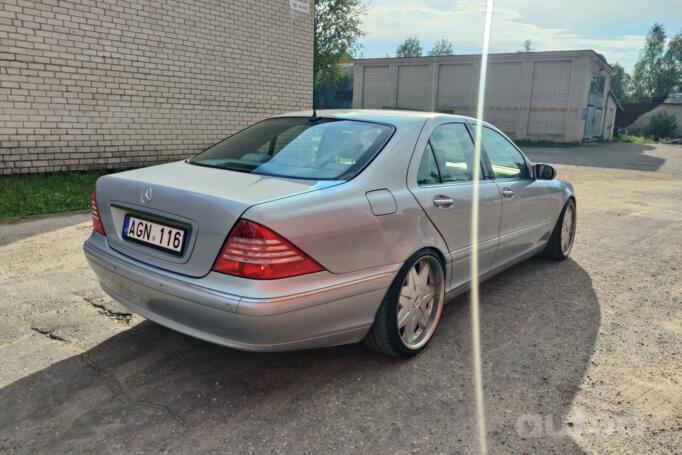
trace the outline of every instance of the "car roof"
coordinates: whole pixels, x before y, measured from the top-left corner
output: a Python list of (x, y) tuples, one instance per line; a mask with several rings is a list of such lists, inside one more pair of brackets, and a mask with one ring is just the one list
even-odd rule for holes
[[(421, 111), (401, 110), (365, 109), (328, 109), (316, 111), (317, 116), (325, 118), (333, 118), (384, 123), (390, 124), (399, 127), (424, 122), (428, 119), (447, 118), (463, 120), (474, 120), (464, 116)], [(291, 112), (278, 116), (281, 117), (308, 117), (312, 116), (313, 110)]]

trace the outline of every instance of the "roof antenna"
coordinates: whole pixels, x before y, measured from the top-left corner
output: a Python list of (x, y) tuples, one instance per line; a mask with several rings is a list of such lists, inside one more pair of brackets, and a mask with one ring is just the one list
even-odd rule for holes
[(308, 118), (308, 121), (311, 122), (316, 122), (320, 120), (321, 119), (317, 114), (315, 104), (313, 101), (313, 109), (312, 116)]

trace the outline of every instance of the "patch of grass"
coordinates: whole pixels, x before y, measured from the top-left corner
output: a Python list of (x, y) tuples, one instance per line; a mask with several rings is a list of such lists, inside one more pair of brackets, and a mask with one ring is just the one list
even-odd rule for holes
[(656, 140), (651, 136), (647, 136), (636, 134), (621, 133), (614, 136), (613, 140), (617, 142), (622, 142), (638, 144), (645, 144), (656, 143)]
[(90, 196), (96, 181), (100, 176), (121, 170), (95, 170), (93, 171), (80, 171), (37, 174), (31, 174), (0, 176), (0, 221), (14, 221), (19, 219), (34, 216), (84, 210), (90, 209)]

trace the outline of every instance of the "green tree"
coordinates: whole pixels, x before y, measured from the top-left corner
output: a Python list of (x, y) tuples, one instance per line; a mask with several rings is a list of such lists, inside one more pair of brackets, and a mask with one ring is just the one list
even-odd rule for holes
[(439, 56), (454, 55), (453, 45), (451, 41), (446, 38), (442, 38), (435, 42), (433, 46), (428, 53), (429, 56)]
[(360, 27), (366, 9), (361, 0), (315, 0), (314, 62), (314, 82), (315, 88), (328, 84), (338, 84), (344, 77), (339, 64), (350, 61), (351, 55), (357, 50), (359, 38), (364, 35)]
[(681, 30), (673, 37), (672, 37), (668, 43), (668, 47), (666, 52), (669, 54), (669, 58), (671, 59), (675, 68), (677, 78), (674, 90), (678, 91), (682, 91), (682, 30)]
[(396, 53), (396, 57), (418, 57), (422, 55), (422, 48), (419, 39), (414, 35), (405, 39), (405, 41), (398, 46)]
[(663, 97), (680, 85), (680, 79), (682, 75), (680, 68), (680, 56), (682, 45), (682, 37), (680, 33), (671, 39), (666, 49), (667, 34), (660, 24), (656, 23), (650, 29), (643, 49), (635, 66), (632, 81), (635, 98)]
[(632, 92), (632, 84), (631, 77), (619, 63), (612, 64), (613, 71), (610, 80), (610, 86), (613, 93), (619, 101), (624, 102), (630, 100)]
[(532, 42), (530, 39), (526, 39), (522, 44), (521, 52), (530, 52), (535, 50), (532, 47)]

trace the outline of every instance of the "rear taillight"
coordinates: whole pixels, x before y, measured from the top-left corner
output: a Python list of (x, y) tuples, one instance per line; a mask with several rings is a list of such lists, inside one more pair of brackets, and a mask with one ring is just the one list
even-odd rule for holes
[(240, 219), (229, 234), (213, 267), (214, 271), (236, 276), (253, 279), (277, 279), (317, 272), (324, 270), (319, 264), (281, 236), (270, 229), (264, 226), (249, 220)]
[(106, 235), (105, 232), (104, 227), (101, 220), (96, 200), (96, 193), (97, 192), (93, 191), (91, 197), (91, 207), (92, 221), (93, 229), (97, 232), (102, 235)]

